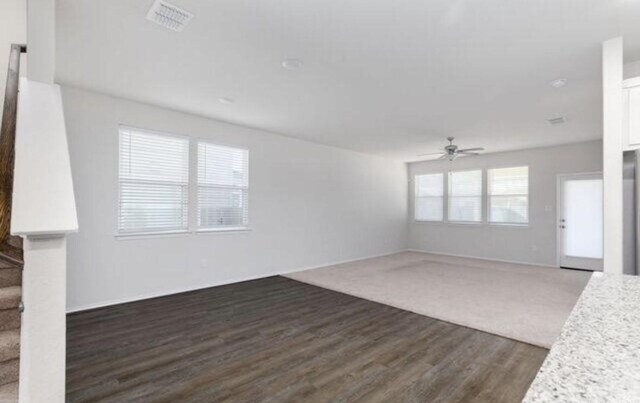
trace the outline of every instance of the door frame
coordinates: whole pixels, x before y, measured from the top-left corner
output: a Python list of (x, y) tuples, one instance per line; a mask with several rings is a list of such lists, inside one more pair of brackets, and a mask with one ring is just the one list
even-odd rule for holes
[[(561, 258), (563, 249), (562, 246), (562, 232), (560, 226), (560, 221), (562, 213), (562, 181), (567, 178), (574, 178), (587, 177), (599, 175), (602, 179), (604, 184), (603, 171), (592, 171), (590, 172), (564, 173), (556, 175), (556, 216), (555, 220), (556, 232), (556, 266), (561, 268)], [(603, 257), (603, 267), (604, 265), (604, 255)], [(586, 270), (592, 271), (589, 269), (583, 269)]]

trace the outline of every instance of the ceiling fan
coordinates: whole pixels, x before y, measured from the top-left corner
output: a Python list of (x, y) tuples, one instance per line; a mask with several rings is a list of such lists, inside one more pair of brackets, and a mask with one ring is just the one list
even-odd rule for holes
[(458, 149), (458, 146), (453, 144), (454, 137), (447, 137), (449, 144), (444, 147), (444, 151), (432, 153), (422, 154), (418, 155), (418, 157), (442, 154), (438, 159), (446, 159), (450, 161), (454, 161), (458, 156), (463, 155), (479, 155), (478, 151), (482, 151), (485, 149), (481, 147), (462, 149)]

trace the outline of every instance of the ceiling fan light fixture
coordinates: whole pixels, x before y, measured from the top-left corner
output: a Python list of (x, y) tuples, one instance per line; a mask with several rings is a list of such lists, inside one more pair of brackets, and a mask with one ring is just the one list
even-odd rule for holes
[(448, 144), (444, 147), (444, 151), (433, 153), (419, 154), (418, 157), (421, 157), (440, 154), (439, 160), (443, 160), (445, 159), (452, 163), (455, 160), (461, 155), (466, 156), (475, 156), (479, 155), (479, 151), (484, 151), (484, 147), (477, 147), (464, 149), (460, 149), (457, 145), (453, 144), (454, 137), (447, 137)]

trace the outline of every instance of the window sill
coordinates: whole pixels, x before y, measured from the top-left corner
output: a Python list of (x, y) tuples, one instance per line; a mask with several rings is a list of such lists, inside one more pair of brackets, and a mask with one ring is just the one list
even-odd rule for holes
[(419, 225), (427, 225), (448, 226), (471, 227), (485, 227), (511, 229), (529, 229), (531, 225), (527, 224), (505, 223), (476, 222), (467, 222), (441, 221), (437, 221), (415, 220), (414, 218), (413, 223)]
[(252, 228), (246, 227), (237, 227), (233, 228), (222, 228), (204, 229), (200, 229), (194, 232), (197, 235), (220, 234), (240, 233), (244, 233), (252, 231)]
[(527, 224), (509, 223), (491, 223), (491, 222), (487, 224), (492, 227), (501, 228), (505, 228), (510, 229), (514, 228), (521, 229), (526, 229), (530, 227), (528, 223)]
[(190, 235), (189, 231), (183, 230), (185, 231), (174, 231), (152, 232), (141, 233), (121, 234), (116, 234), (115, 237), (118, 240), (126, 240), (147, 239), (158, 238), (177, 237)]

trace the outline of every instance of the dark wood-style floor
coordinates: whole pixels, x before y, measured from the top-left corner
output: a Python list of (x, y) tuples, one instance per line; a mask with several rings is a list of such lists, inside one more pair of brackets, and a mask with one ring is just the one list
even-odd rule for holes
[(280, 277), (262, 279), (68, 315), (67, 378), (67, 400), (73, 402), (101, 401), (122, 402), (203, 402), (226, 401), (249, 402), (348, 402), (520, 402), (546, 355), (547, 350)]

